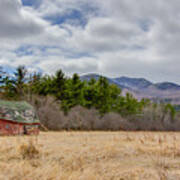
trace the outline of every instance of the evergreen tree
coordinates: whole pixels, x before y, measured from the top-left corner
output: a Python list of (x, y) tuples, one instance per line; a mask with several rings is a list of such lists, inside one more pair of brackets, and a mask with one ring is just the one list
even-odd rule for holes
[(64, 92), (64, 98), (62, 100), (62, 104), (61, 106), (62, 108), (65, 112), (66, 113), (73, 107), (77, 105), (82, 105), (83, 107), (84, 103), (83, 90), (84, 86), (84, 82), (82, 82), (77, 74), (74, 74), (72, 78), (67, 80), (66, 84), (66, 88)]
[(53, 88), (51, 93), (55, 95), (55, 97), (59, 100), (63, 100), (65, 97), (66, 81), (66, 79), (64, 73), (63, 74), (62, 70), (58, 70), (56, 73), (56, 74), (53, 78), (52, 82), (53, 84)]
[(93, 108), (91, 107), (95, 106), (96, 102), (97, 90), (96, 85), (97, 83), (95, 79), (93, 77), (89, 82), (85, 84), (84, 90), (83, 95), (84, 93), (84, 98), (85, 104), (83, 105), (87, 108)]
[(13, 81), (15, 87), (18, 94), (18, 96), (22, 97), (24, 94), (24, 85), (26, 81), (26, 79), (27, 69), (23, 66), (19, 66), (16, 70), (14, 74), (15, 77)]

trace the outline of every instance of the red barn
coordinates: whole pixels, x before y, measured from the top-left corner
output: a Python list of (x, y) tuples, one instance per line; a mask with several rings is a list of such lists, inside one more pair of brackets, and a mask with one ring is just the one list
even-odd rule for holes
[(40, 123), (32, 106), (25, 102), (20, 102), (4, 101), (0, 101), (0, 135), (19, 135), (26, 134), (28, 135), (35, 134), (35, 135), (39, 134), (39, 129)]

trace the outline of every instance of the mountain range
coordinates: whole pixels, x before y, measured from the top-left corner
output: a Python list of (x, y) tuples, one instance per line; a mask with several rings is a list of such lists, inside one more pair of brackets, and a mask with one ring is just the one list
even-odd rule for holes
[[(154, 100), (152, 101), (160, 102), (158, 101), (169, 102), (175, 104), (180, 104), (180, 85), (170, 82), (168, 82), (154, 83), (143, 78), (132, 78), (124, 76), (116, 78), (112, 78), (106, 77), (110, 84), (115, 84), (120, 88), (122, 89), (122, 94), (126, 94), (128, 92), (130, 93), (138, 99), (147, 98)], [(92, 78), (98, 80), (101, 75), (97, 74), (87, 74), (80, 77), (82, 81), (88, 81)]]

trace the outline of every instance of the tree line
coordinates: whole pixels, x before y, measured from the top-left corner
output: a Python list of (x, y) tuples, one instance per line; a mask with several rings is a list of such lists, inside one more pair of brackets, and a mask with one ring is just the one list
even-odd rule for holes
[[(157, 106), (157, 104), (154, 104), (147, 99), (143, 99), (139, 101), (130, 94), (128, 92), (124, 97), (120, 88), (113, 84), (110, 84), (105, 77), (100, 77), (98, 80), (92, 79), (89, 81), (81, 81), (79, 75), (75, 73), (72, 77), (66, 77), (62, 70), (58, 70), (54, 75), (50, 75), (44, 74), (37, 72), (30, 73), (25, 66), (20, 66), (13, 72), (9, 73), (5, 71), (1, 66), (0, 71), (0, 94), (2, 98), (9, 100), (22, 100), (27, 99), (29, 100), (35, 95), (46, 97), (47, 96), (53, 96), (57, 102), (59, 102), (61, 108), (66, 115), (73, 107), (80, 106), (90, 109), (94, 108), (94, 109), (98, 110), (101, 116), (107, 113), (112, 112), (118, 113), (122, 116), (139, 115), (143, 114), (143, 109), (149, 106)], [(174, 107), (170, 104), (164, 104), (164, 112), (170, 112), (172, 119), (175, 115), (175, 111)]]

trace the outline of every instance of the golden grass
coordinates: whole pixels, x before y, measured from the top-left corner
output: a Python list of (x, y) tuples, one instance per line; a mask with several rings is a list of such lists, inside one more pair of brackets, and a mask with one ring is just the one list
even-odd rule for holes
[(0, 137), (0, 180), (81, 180), (145, 180), (143, 179), (150, 180), (180, 180), (180, 133), (144, 132), (41, 132), (38, 138), (29, 136), (5, 137)]

